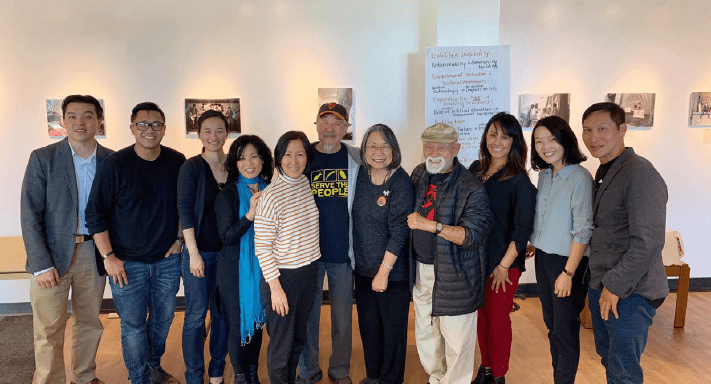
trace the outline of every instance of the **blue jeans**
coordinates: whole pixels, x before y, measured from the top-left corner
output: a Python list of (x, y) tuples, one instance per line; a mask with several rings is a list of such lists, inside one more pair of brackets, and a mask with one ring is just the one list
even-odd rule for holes
[(206, 314), (209, 306), (211, 315), (210, 350), (211, 359), (208, 370), (209, 377), (222, 377), (224, 372), (229, 328), (215, 301), (216, 285), (216, 269), (219, 252), (206, 252), (200, 251), (204, 264), (205, 278), (194, 277), (190, 270), (190, 256), (186, 246), (182, 252), (181, 272), (183, 279), (186, 309), (182, 337), (182, 347), (184, 360), (186, 368), (185, 377), (187, 384), (202, 383), (205, 369), (204, 362), (204, 342), (203, 337)]
[(121, 321), (121, 339), (124, 361), (132, 384), (149, 384), (151, 371), (160, 367), (160, 360), (165, 351), (166, 339), (174, 317), (175, 299), (180, 283), (180, 254), (177, 253), (155, 263), (146, 263), (131, 261), (124, 262), (128, 283), (122, 288), (109, 277), (114, 304)]
[(599, 300), (602, 291), (589, 287), (588, 291), (589, 308), (591, 312), (596, 350), (602, 359), (602, 364), (606, 369), (607, 383), (614, 384), (643, 383), (643, 374), (640, 362), (641, 357), (646, 345), (649, 328), (652, 324), (656, 311), (647, 301), (644, 297), (634, 294), (625, 299), (619, 299), (617, 306), (619, 318), (615, 318), (611, 310), (607, 321), (603, 320), (600, 313)]
[(342, 378), (349, 375), (352, 340), (353, 281), (353, 272), (350, 262), (344, 263), (327, 263), (317, 260), (316, 264), (318, 268), (317, 283), (317, 292), (314, 298), (314, 303), (308, 320), (306, 344), (303, 349), (299, 362), (299, 376), (303, 378), (309, 378), (315, 375), (320, 371), (319, 360), (319, 328), (323, 298), (322, 288), (325, 274), (328, 274), (329, 299), (331, 308), (331, 322), (332, 354), (329, 360), (329, 376), (336, 378)]

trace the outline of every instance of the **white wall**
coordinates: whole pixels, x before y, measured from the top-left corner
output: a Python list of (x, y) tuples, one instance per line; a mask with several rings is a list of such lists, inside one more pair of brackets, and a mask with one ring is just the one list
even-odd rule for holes
[[(200, 152), (199, 141), (185, 139), (182, 112), (184, 98), (241, 98), (243, 133), (258, 134), (272, 147), (285, 130), (302, 130), (315, 140), (314, 122), (317, 109), (317, 87), (353, 87), (356, 109), (356, 136), (358, 141), (368, 126), (382, 122), (392, 127), (400, 139), (408, 172), (421, 160), (420, 133), (424, 127), (424, 69), (425, 47), (437, 45), (437, 2), (432, 0), (350, 1), (215, 0), (208, 2), (178, 1), (124, 1), (120, 2), (57, 0), (51, 1), (0, 2), (0, 115), (5, 123), (0, 125), (0, 163), (0, 236), (20, 236), (19, 203), (21, 182), (30, 151), (53, 142), (46, 135), (45, 98), (60, 98), (73, 93), (90, 94), (105, 100), (108, 138), (101, 143), (117, 150), (134, 142), (129, 130), (130, 109), (140, 101), (156, 101), (166, 112), (168, 130), (162, 142), (190, 156)], [(1, 282), (0, 303), (29, 301), (25, 282)]]
[[(708, 189), (711, 185), (711, 145), (703, 143), (704, 130), (687, 128), (689, 98), (691, 92), (711, 91), (711, 41), (704, 15), (710, 10), (707, 0), (676, 1), (668, 0), (646, 1), (590, 0), (586, 1), (548, 0), (523, 1), (501, 0), (500, 44), (511, 44), (511, 90), (512, 110), (517, 111), (518, 95), (524, 93), (571, 92), (571, 125), (580, 138), (582, 112), (593, 103), (601, 101), (607, 92), (657, 93), (654, 126), (651, 131), (628, 131), (625, 143), (654, 164), (667, 183), (669, 194), (667, 209), (667, 228), (679, 230), (684, 240), (686, 255), (683, 260), (690, 264), (692, 277), (711, 277), (711, 261), (707, 256), (706, 240), (711, 232), (711, 201)], [(597, 159), (591, 158), (582, 164), (594, 173), (600, 163)]]

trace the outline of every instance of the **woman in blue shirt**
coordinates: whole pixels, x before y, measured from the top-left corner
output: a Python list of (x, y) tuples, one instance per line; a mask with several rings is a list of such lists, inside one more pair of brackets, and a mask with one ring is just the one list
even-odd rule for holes
[(535, 249), (535, 268), (544, 321), (548, 329), (555, 384), (574, 383), (580, 355), (579, 331), (580, 325), (580, 314), (584, 306), (587, 291), (583, 278), (587, 265), (586, 248), (592, 233), (592, 197), (593, 181), (590, 172), (578, 164), (587, 159), (580, 151), (576, 136), (566, 121), (556, 115), (539, 120), (532, 131), (532, 143), (531, 163), (534, 170), (540, 170), (534, 227), (530, 242)]

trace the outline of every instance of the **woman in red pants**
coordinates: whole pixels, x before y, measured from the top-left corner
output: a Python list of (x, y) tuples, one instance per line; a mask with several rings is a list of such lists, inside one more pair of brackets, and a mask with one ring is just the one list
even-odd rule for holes
[(505, 375), (508, 370), (512, 338), (511, 323), (509, 315), (513, 305), (513, 297), (517, 287), (519, 278), (525, 270), (526, 247), (533, 230), (536, 196), (536, 189), (531, 182), (526, 171), (527, 148), (520, 124), (514, 116), (502, 112), (493, 116), (487, 124), (480, 145), (479, 160), (472, 163), (469, 170), (474, 173), (485, 186), (490, 202), (490, 207), (494, 218), (487, 242), (487, 271), (488, 277), (485, 291), (484, 306), (478, 310), (477, 332), (482, 358), (482, 364), (474, 381), (475, 384), (494, 383), (505, 383)]

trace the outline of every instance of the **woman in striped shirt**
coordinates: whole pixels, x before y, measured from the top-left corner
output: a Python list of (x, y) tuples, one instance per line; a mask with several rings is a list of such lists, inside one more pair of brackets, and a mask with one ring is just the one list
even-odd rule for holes
[(267, 356), (268, 375), (272, 384), (285, 384), (295, 382), (298, 360), (305, 342), (307, 322), (318, 287), (316, 283), (317, 269), (313, 261), (320, 259), (319, 236), (319, 214), (312, 195), (309, 180), (302, 174), (313, 159), (312, 149), (305, 133), (298, 131), (288, 131), (279, 139), (274, 152), (278, 175), (264, 191), (257, 206), (254, 224), (255, 230), (255, 250), (264, 278), (261, 283), (262, 300), (267, 308), (266, 325), (270, 340)]

